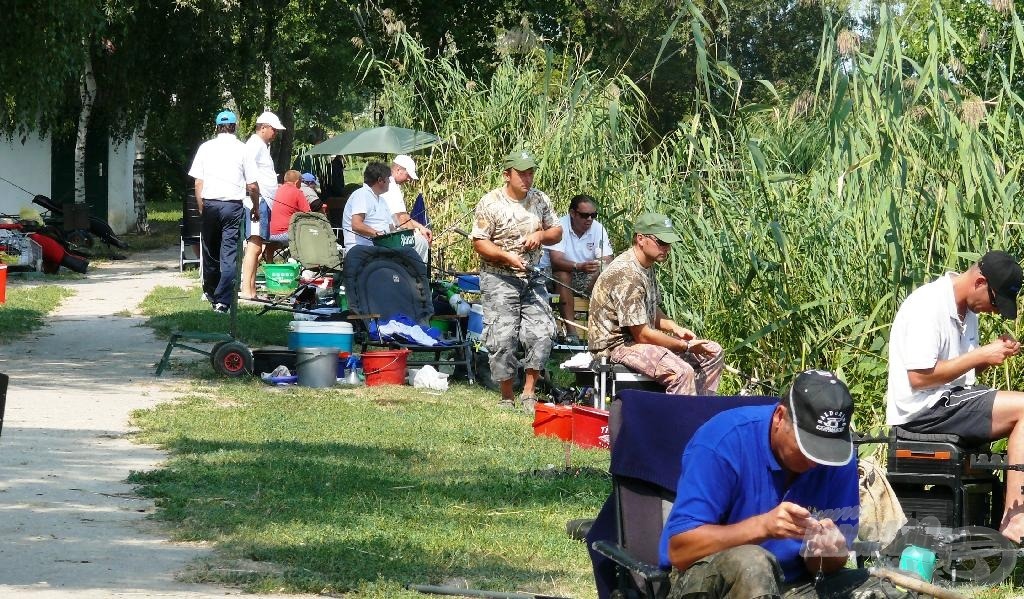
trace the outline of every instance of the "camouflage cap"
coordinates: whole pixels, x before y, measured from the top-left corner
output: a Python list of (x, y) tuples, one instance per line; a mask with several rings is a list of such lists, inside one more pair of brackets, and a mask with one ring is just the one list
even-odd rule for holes
[(682, 240), (673, 228), (672, 221), (666, 215), (658, 213), (645, 213), (638, 217), (634, 224), (634, 233), (639, 234), (647, 234), (652, 235), (661, 241), (667, 243), (673, 243)]
[(531, 153), (526, 150), (512, 151), (503, 161), (503, 168), (506, 169), (512, 168), (519, 171), (524, 171), (537, 168), (537, 164)]

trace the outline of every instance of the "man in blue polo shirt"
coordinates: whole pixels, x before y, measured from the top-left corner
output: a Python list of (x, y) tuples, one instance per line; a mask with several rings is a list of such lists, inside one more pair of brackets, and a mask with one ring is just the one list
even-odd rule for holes
[(672, 568), (670, 597), (790, 597), (816, 588), (819, 595), (843, 597), (869, 581), (865, 570), (843, 570), (858, 523), (858, 477), (850, 430), (853, 403), (846, 385), (828, 371), (802, 371), (777, 405), (737, 408), (719, 414), (700, 427), (685, 448), (676, 499), (664, 528), (660, 549), (661, 567)]

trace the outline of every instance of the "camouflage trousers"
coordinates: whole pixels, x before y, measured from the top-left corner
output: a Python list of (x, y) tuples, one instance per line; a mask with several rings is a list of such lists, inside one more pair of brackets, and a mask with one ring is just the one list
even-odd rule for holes
[(544, 281), (540, 276), (531, 275), (529, 279), (481, 271), (480, 276), (484, 328), (482, 334), (483, 344), (489, 355), (489, 363), (493, 380), (500, 381), (511, 379), (520, 365), (516, 352), (520, 343), (524, 346), (525, 356), (521, 364), (526, 369), (543, 370), (549, 357), (555, 330), (555, 322), (549, 306)]
[(611, 361), (622, 364), (634, 371), (653, 378), (666, 387), (666, 392), (670, 394), (693, 395), (716, 395), (724, 365), (723, 348), (718, 344), (710, 341), (704, 346), (712, 353), (699, 355), (688, 352), (681, 354), (657, 345), (634, 343), (628, 343), (614, 348), (610, 354)]
[(670, 588), (668, 599), (841, 599), (849, 598), (864, 599), (906, 598), (909, 594), (898, 590), (889, 583), (869, 577), (866, 569), (844, 569), (824, 576), (820, 582), (814, 583), (809, 577), (789, 583), (784, 583), (783, 572), (775, 556), (758, 545), (741, 545), (706, 557), (696, 562), (684, 572), (673, 570), (670, 576)]

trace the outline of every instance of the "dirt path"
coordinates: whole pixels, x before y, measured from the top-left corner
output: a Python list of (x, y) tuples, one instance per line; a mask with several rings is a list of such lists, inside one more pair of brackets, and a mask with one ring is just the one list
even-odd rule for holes
[(143, 298), (157, 285), (186, 285), (190, 279), (179, 276), (175, 250), (137, 255), (131, 259), (91, 269), (85, 280), (59, 282), (75, 290), (76, 295), (64, 304), (43, 329), (10, 345), (0, 346), (0, 371), (11, 375), (0, 445), (0, 597), (64, 598), (153, 597), (211, 598), (238, 595), (239, 590), (178, 582), (174, 576), (190, 562), (211, 554), (207, 546), (169, 542), (145, 516), (155, 511), (152, 501), (135, 496), (133, 487), (123, 482), (131, 471), (155, 468), (166, 456), (155, 448), (127, 441), (129, 412), (174, 398), (174, 388), (182, 384), (166, 374), (159, 380), (152, 375), (165, 343), (156, 339), (135, 310)]

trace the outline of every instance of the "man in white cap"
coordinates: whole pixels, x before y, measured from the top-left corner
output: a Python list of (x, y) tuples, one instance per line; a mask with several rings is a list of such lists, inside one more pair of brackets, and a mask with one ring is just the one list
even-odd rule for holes
[(415, 162), (409, 155), (401, 154), (395, 157), (392, 163), (388, 189), (381, 197), (386, 201), (392, 213), (397, 229), (410, 229), (415, 231), (415, 249), (422, 259), (426, 262), (432, 235), (430, 229), (412, 218), (408, 212), (401, 187), (412, 181), (418, 180)]
[(252, 300), (256, 298), (256, 272), (265, 242), (270, 238), (269, 226), (273, 200), (278, 187), (278, 178), (268, 146), (276, 136), (277, 131), (286, 129), (274, 112), (266, 111), (258, 116), (254, 131), (246, 143), (246, 154), (256, 164), (258, 189), (249, 196), (244, 204), (247, 211), (247, 218), (242, 220), (245, 224), (247, 241), (243, 257), (240, 298)]

